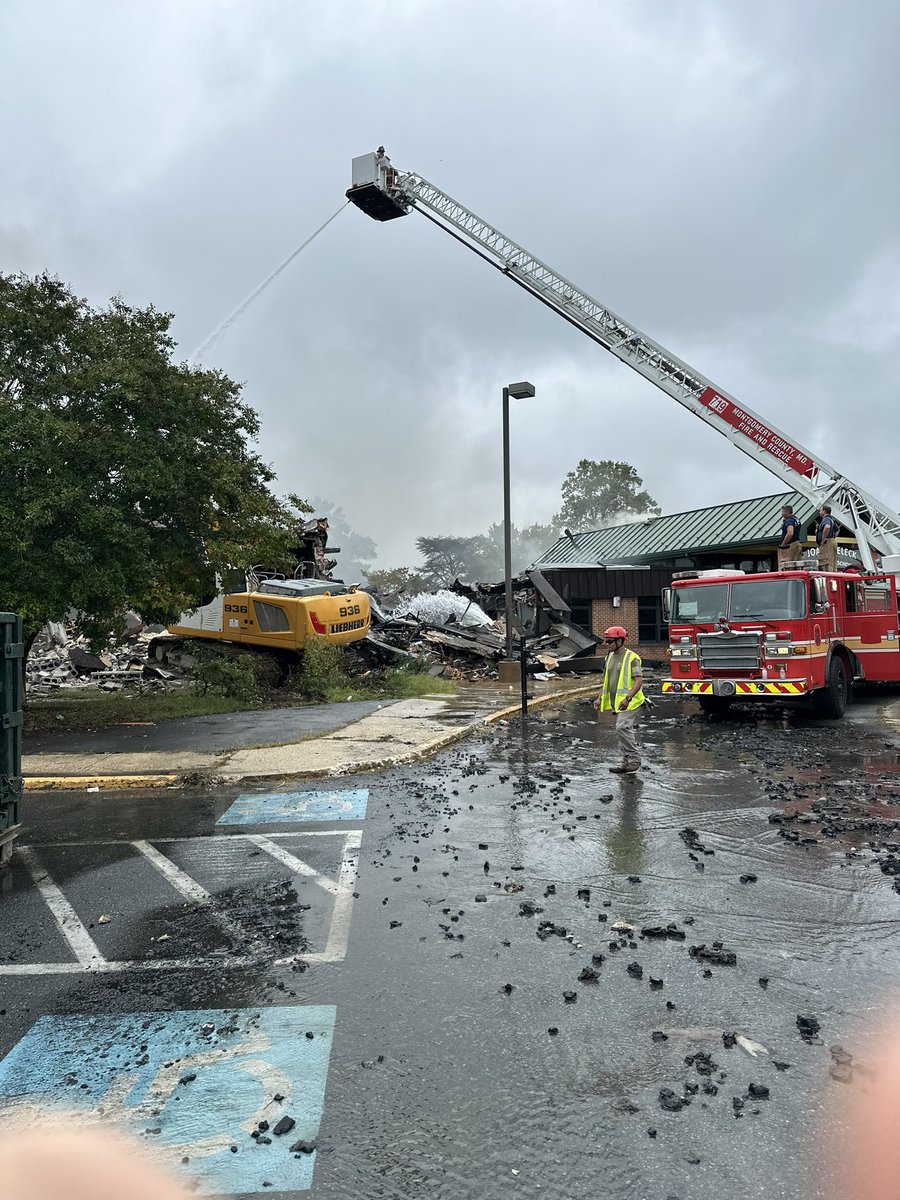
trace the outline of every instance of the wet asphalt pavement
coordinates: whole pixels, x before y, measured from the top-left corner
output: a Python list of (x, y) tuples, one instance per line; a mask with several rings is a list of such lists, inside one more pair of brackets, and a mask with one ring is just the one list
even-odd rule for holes
[[(313, 1197), (518, 1197), (710, 1200), (721, 1196), (806, 1198), (825, 1195), (824, 1145), (853, 1089), (863, 1087), (875, 1055), (870, 1026), (900, 981), (900, 896), (893, 885), (900, 813), (900, 699), (888, 696), (856, 704), (841, 724), (745, 713), (718, 724), (664, 703), (643, 730), (646, 769), (639, 778), (608, 775), (614, 736), (583, 701), (532, 716), (525, 739), (517, 722), (495, 728), (426, 764), (378, 776), (317, 783), (369, 796), (364, 818), (348, 799), (348, 819), (217, 825), (238, 791), (28, 795), (24, 849), (0, 883), (0, 1052), (6, 1054), (30, 1031), (50, 1030), (0, 1077), (2, 1090), (28, 1100), (55, 1086), (53, 1100), (116, 1111), (110, 1077), (142, 1071), (158, 1034), (179, 1080), (129, 1115), (149, 1142), (197, 1143), (178, 1166), (210, 1191), (210, 1163), (242, 1194), (310, 1193)], [(203, 1081), (211, 1059), (197, 1038), (221, 1048), (242, 1037), (261, 1060), (250, 1115), (227, 1112), (227, 1098), (245, 1093)], [(82, 1018), (54, 1086), (46, 1046)], [(102, 971), (80, 969), (77, 920), (106, 963)], [(197, 1014), (183, 1045), (164, 1017), (124, 1019), (132, 1014)], [(280, 1136), (259, 1128), (258, 1114), (297, 1119), (296, 1129)], [(289, 1091), (294, 1060), (317, 1086)], [(307, 1145), (288, 1153), (287, 1141), (320, 1120)], [(291, 1050), (275, 1063), (278, 1038)]]
[[(200, 751), (208, 753), (225, 752), (251, 746), (273, 745), (333, 731), (372, 713), (394, 702), (388, 700), (294, 706), (248, 713), (240, 712), (119, 725), (86, 732), (78, 737), (78, 753), (119, 753), (140, 752), (149, 748), (155, 751)], [(72, 751), (73, 739), (71, 733), (25, 735), (23, 752), (27, 754), (62, 754)]]

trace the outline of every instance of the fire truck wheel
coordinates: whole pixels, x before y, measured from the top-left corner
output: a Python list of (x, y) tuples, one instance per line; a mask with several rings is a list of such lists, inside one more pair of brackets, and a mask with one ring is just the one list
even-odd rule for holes
[(841, 655), (835, 654), (830, 662), (826, 686), (814, 692), (814, 708), (818, 715), (829, 718), (839, 718), (843, 716), (848, 703), (850, 686), (846, 662)]
[(700, 696), (698, 700), (701, 710), (706, 714), (712, 716), (722, 716), (726, 714), (730, 708), (733, 702), (733, 698), (729, 697), (715, 696)]

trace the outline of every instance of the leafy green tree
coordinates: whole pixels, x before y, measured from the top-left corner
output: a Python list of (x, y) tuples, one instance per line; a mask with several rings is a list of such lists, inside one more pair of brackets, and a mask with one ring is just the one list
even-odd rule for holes
[(424, 577), (416, 571), (407, 567), (371, 570), (366, 572), (367, 583), (387, 604), (396, 601), (401, 595), (415, 595), (427, 589), (427, 583)]
[(660, 515), (661, 509), (647, 491), (640, 490), (644, 481), (630, 464), (609, 460), (595, 461), (584, 459), (566, 475), (561, 488), (562, 507), (554, 522), (577, 531), (596, 528), (627, 515)]
[(424, 561), (419, 569), (429, 589), (439, 589), (449, 585), (456, 579), (470, 583), (491, 580), (495, 573), (494, 548), (489, 539), (481, 535), (467, 537), (437, 536), (417, 538), (416, 545)]
[(262, 561), (288, 567), (293, 512), (268, 489), (274, 475), (252, 447), (259, 429), (257, 414), (241, 400), (240, 387), (220, 371), (195, 369), (172, 361), (171, 315), (114, 300), (104, 309), (93, 309), (56, 278), (0, 274), (0, 594), (4, 607), (21, 613), (30, 641), (44, 623), (74, 611), (81, 629), (98, 643), (119, 632), (122, 610), (133, 607), (149, 622), (168, 622), (211, 590), (217, 570)]

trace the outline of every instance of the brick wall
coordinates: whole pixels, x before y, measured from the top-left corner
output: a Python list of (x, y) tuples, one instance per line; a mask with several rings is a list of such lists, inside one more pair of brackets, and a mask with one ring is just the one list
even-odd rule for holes
[(628, 645), (637, 646), (639, 629), (638, 616), (638, 602), (636, 597), (622, 597), (619, 608), (613, 607), (611, 599), (596, 599), (592, 601), (592, 633), (601, 638), (608, 627), (618, 625), (624, 627), (628, 633)]
[[(610, 599), (596, 599), (592, 601), (592, 631), (595, 636), (602, 637), (607, 627), (618, 625), (626, 629), (628, 636), (627, 645), (639, 652), (646, 664), (653, 666), (666, 666), (666, 645), (640, 643), (639, 635), (638, 599), (633, 597), (621, 597), (620, 607), (614, 608)], [(606, 648), (598, 648), (598, 655), (605, 656)]]

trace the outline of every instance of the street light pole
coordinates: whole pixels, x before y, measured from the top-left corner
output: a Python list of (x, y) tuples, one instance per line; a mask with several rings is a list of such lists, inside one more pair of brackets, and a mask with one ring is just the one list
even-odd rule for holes
[(509, 662), (513, 659), (512, 602), (511, 553), (511, 509), (510, 484), (509, 410), (509, 387), (504, 387), (502, 401), (503, 480), (504, 534), (505, 623), (506, 631), (505, 660)]
[(505, 622), (506, 626), (505, 657), (506, 671), (501, 670), (501, 682), (512, 682), (519, 669), (513, 658), (513, 602), (512, 579), (511, 535), (510, 468), (509, 423), (509, 398), (518, 399), (535, 396), (535, 388), (531, 383), (524, 381), (503, 387), (502, 402), (503, 473), (504, 533)]

